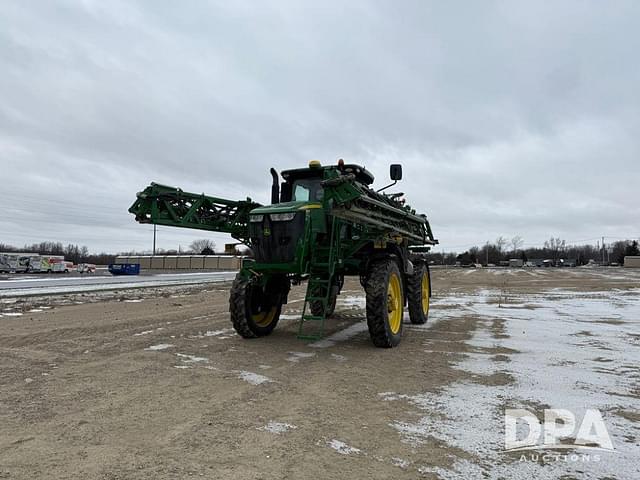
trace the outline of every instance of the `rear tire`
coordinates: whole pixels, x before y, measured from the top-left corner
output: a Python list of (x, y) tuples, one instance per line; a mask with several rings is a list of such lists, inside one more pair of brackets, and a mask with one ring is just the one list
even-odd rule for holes
[[(326, 317), (330, 316), (334, 313), (337, 301), (338, 291), (338, 287), (334, 285), (331, 289), (331, 295), (330, 295), (326, 313)], [(322, 316), (324, 309), (321, 300), (316, 300), (309, 303), (312, 315), (317, 316)], [(314, 295), (316, 294), (314, 291)]]
[(413, 275), (407, 277), (407, 293), (408, 307), (410, 320), (412, 324), (425, 324), (428, 319), (431, 292), (430, 283), (430, 271), (426, 264), (421, 263), (414, 266), (414, 271)]
[(269, 291), (269, 288), (265, 289), (253, 279), (242, 278), (239, 273), (233, 282), (230, 295), (230, 316), (234, 328), (239, 335), (247, 339), (260, 337), (268, 335), (275, 329), (280, 316), (283, 300), (286, 293), (282, 294)]
[(391, 258), (374, 261), (370, 266), (365, 285), (366, 297), (366, 309), (368, 329), (373, 343), (376, 347), (387, 348), (397, 346), (400, 342), (402, 335), (404, 296), (402, 288), (402, 278), (397, 263)]

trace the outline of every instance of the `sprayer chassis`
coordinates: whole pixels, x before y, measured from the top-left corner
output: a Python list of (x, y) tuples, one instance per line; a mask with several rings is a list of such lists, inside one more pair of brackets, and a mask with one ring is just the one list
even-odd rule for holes
[[(278, 323), (282, 305), (286, 303), (291, 284), (307, 281), (307, 290), (298, 332), (300, 338), (317, 339), (324, 334), (325, 321), (332, 313), (345, 276), (359, 276), (366, 293), (368, 326), (374, 344), (383, 347), (396, 346), (401, 339), (403, 310), (407, 304), (412, 323), (424, 323), (427, 318), (431, 293), (430, 276), (424, 253), (436, 243), (425, 215), (418, 214), (399, 199), (402, 194), (387, 195), (372, 190), (373, 176), (359, 165), (341, 165), (329, 167), (313, 165), (309, 168), (282, 171), (283, 182), (279, 186), (277, 173), (273, 169), (272, 204), (265, 207), (250, 200), (235, 201), (188, 193), (176, 188), (153, 184), (142, 192), (129, 210), (140, 223), (153, 223), (229, 233), (252, 249), (253, 258), (245, 258), (231, 290), (230, 301), (231, 320), (237, 332), (245, 338), (261, 337), (270, 334)], [(398, 166), (392, 166), (392, 178), (397, 181), (401, 175)]]

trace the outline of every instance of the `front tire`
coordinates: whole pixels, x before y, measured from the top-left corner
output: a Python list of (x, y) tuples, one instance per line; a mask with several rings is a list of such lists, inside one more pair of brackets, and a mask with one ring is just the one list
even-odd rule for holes
[(397, 264), (393, 259), (389, 258), (373, 262), (367, 276), (365, 289), (366, 293), (366, 309), (368, 329), (373, 343), (376, 347), (387, 348), (396, 346), (400, 343), (402, 332), (404, 297), (401, 274)]
[(431, 291), (430, 284), (430, 272), (427, 265), (421, 263), (414, 266), (414, 274), (407, 277), (407, 293), (409, 316), (412, 324), (426, 324), (429, 312)]
[(233, 282), (230, 295), (230, 314), (233, 327), (239, 335), (246, 339), (260, 337), (268, 335), (275, 329), (279, 319), (283, 302), (283, 295), (279, 292), (273, 292), (268, 283), (266, 288), (259, 284), (256, 279), (242, 278), (239, 273)]

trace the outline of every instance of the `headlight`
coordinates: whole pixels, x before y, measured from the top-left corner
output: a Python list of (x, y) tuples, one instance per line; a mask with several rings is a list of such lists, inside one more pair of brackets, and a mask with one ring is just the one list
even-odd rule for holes
[(250, 215), (250, 222), (255, 223), (262, 222), (264, 217), (264, 215)]
[(292, 220), (295, 216), (296, 212), (290, 212), (286, 213), (270, 214), (270, 219), (273, 221), (288, 221)]

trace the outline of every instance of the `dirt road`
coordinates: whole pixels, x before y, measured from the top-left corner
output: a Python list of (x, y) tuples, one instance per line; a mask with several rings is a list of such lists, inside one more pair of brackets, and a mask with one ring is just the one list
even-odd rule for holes
[[(246, 479), (389, 478), (560, 478), (639, 478), (640, 445), (640, 272), (617, 270), (503, 270), (434, 270), (434, 295), (430, 321), (424, 327), (406, 325), (400, 348), (375, 349), (365, 329), (363, 292), (356, 280), (346, 283), (328, 339), (312, 344), (295, 338), (303, 291), (299, 286), (293, 291), (278, 328), (269, 338), (246, 341), (229, 329), (227, 289), (221, 283), (200, 288), (174, 287), (42, 298), (2, 299), (0, 326), (0, 479), (129, 479), (236, 478)], [(600, 409), (616, 450), (600, 453), (599, 461), (528, 461), (503, 451), (504, 408), (547, 408)]]

